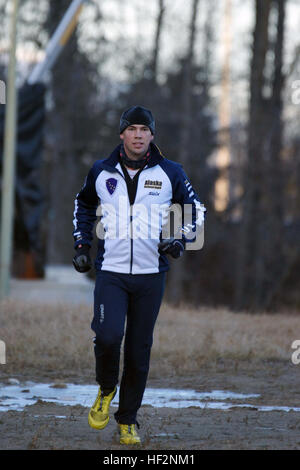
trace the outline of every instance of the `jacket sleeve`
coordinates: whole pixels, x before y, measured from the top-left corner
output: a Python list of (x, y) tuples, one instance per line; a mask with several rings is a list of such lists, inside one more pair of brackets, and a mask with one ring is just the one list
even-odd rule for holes
[(206, 209), (200, 201), (199, 197), (195, 191), (189, 179), (180, 164), (177, 170), (173, 188), (173, 203), (181, 205), (182, 217), (182, 227), (178, 227), (181, 232), (184, 243), (194, 242), (196, 235), (196, 229), (197, 231), (203, 226), (205, 217)]
[(96, 178), (99, 173), (94, 165), (89, 172), (86, 178), (83, 186), (80, 191), (76, 196), (75, 201), (74, 217), (73, 222), (74, 228), (73, 232), (74, 244), (75, 249), (79, 244), (92, 246), (91, 245), (93, 237), (93, 229), (96, 218), (97, 218), (96, 213), (99, 201), (95, 186)]

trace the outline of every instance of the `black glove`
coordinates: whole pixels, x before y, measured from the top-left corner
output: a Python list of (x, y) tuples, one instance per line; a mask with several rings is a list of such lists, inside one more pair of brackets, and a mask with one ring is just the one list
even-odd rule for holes
[(176, 239), (172, 237), (173, 238), (166, 239), (161, 241), (158, 245), (158, 250), (160, 254), (167, 254), (171, 255), (175, 259), (180, 257), (183, 254), (184, 250), (184, 245), (182, 241), (178, 239)]
[(73, 259), (73, 265), (76, 270), (81, 273), (83, 273), (87, 272), (91, 269), (92, 265), (92, 262), (89, 253), (90, 247), (87, 245), (79, 245), (76, 250), (76, 254)]

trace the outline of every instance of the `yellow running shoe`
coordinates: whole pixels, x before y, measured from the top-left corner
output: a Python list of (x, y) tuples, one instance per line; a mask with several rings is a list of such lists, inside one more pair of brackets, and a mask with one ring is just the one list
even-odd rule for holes
[(110, 404), (117, 392), (117, 387), (108, 395), (104, 396), (101, 391), (101, 387), (99, 387), (98, 395), (92, 407), (89, 412), (88, 418), (88, 422), (91, 427), (95, 429), (101, 429), (105, 428), (109, 421), (109, 408)]
[(131, 425), (123, 424), (119, 424), (120, 440), (120, 444), (140, 444), (141, 442), (140, 438), (137, 433), (135, 429), (135, 424), (129, 424)]

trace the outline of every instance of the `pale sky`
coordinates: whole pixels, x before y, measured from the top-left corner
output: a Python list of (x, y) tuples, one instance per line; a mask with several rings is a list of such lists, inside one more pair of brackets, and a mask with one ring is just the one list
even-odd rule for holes
[[(101, 9), (105, 18), (105, 22), (101, 27), (106, 37), (116, 45), (116, 52), (112, 49), (111, 59), (107, 61), (105, 71), (109, 75), (114, 75), (121, 81), (126, 79), (126, 74), (121, 72), (129, 50), (138, 44), (141, 51), (150, 52), (153, 46), (155, 22), (158, 10), (158, 1), (136, 0), (119, 2), (119, 0), (101, 0)], [(238, 113), (239, 105), (243, 107), (247, 93), (247, 77), (249, 72), (252, 37), (254, 22), (254, 0), (232, 0), (232, 46), (230, 59), (231, 73), (233, 84), (232, 93), (233, 105)], [(166, 71), (171, 67), (177, 57), (184, 54), (187, 46), (188, 36), (188, 28), (193, 0), (166, 0), (166, 10), (164, 26), (161, 41), (161, 49), (159, 59), (159, 72), (162, 80)], [(213, 24), (216, 43), (214, 52), (213, 65), (213, 70), (217, 86), (222, 63), (224, 50), (222, 42), (224, 30), (224, 14), (225, 0), (211, 0), (211, 2), (200, 0), (197, 23), (198, 30), (195, 54), (201, 63), (202, 53), (202, 37), (203, 25), (210, 6), (214, 20)], [(286, 65), (291, 62), (296, 44), (300, 44), (299, 32), (300, 28), (300, 0), (289, 0), (287, 4), (285, 56)], [(85, 37), (87, 28), (91, 29), (91, 20), (92, 8), (87, 5), (80, 18), (81, 32), (81, 43), (84, 49), (87, 44)], [(218, 97), (218, 86), (211, 91)], [(244, 75), (244, 81), (240, 77)]]
[[(126, 82), (127, 76), (124, 68), (129, 52), (138, 45), (142, 54), (152, 51), (155, 25), (158, 10), (158, 0), (138, 0), (124, 1), (116, 0), (97, 0), (104, 17), (104, 21), (97, 25), (93, 17), (95, 9), (88, 2), (84, 7), (79, 20), (80, 44), (83, 50), (91, 51), (91, 45), (88, 40), (89, 35), (104, 35), (109, 41), (104, 71), (107, 77), (112, 77), (120, 82)], [(247, 100), (248, 86), (247, 78), (249, 73), (252, 33), (254, 22), (254, 0), (231, 0), (232, 6), (232, 18), (230, 68), (232, 80), (231, 94), (232, 98), (232, 108), (235, 113), (243, 112)], [(176, 62), (176, 58), (185, 54), (188, 38), (188, 29), (193, 0), (166, 0), (166, 11), (161, 41), (161, 47), (159, 59), (159, 76), (162, 81), (166, 73)], [(196, 60), (200, 64), (203, 56), (203, 25), (208, 14), (213, 17), (213, 32), (215, 39), (213, 62), (213, 77), (216, 85), (211, 90), (214, 97), (218, 100), (220, 75), (224, 51), (224, 9), (226, 0), (200, 0), (199, 5), (195, 54)], [(286, 64), (290, 64), (296, 44), (300, 44), (299, 36), (300, 26), (300, 0), (288, 0), (287, 5), (285, 59)], [(26, 46), (18, 44), (17, 55), (19, 62), (27, 62), (32, 59), (41, 60), (43, 53), (38, 53), (32, 44), (26, 42)]]

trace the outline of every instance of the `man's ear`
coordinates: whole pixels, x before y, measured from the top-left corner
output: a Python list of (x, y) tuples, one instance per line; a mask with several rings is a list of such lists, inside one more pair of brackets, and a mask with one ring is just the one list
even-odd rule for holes
[(123, 140), (124, 138), (123, 134), (120, 134), (120, 139)]
[(154, 135), (152, 133), (151, 140), (152, 142), (154, 138)]

